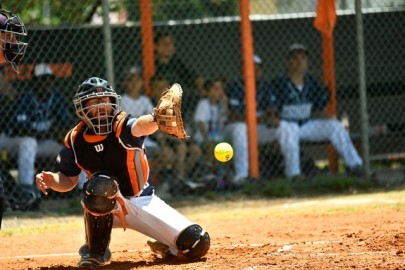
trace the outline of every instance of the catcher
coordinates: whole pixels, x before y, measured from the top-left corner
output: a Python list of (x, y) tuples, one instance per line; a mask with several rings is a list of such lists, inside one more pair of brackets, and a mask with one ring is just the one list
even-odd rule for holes
[(68, 192), (77, 185), (79, 173), (82, 169), (87, 173), (88, 179), (84, 186), (82, 204), (84, 212), (86, 243), (78, 250), (81, 257), (78, 267), (93, 268), (104, 265), (111, 257), (109, 245), (112, 228), (133, 229), (154, 239), (147, 242), (153, 252), (165, 257), (173, 255), (181, 258), (193, 260), (203, 257), (210, 247), (210, 236), (201, 226), (192, 222), (167, 204), (154, 194), (154, 189), (148, 180), (149, 176), (149, 167), (143, 144), (146, 136), (160, 130), (170, 135), (183, 139), (187, 137), (182, 124), (181, 109), (182, 90), (180, 84), (175, 84), (162, 94), (159, 104), (154, 110), (154, 114), (144, 115), (137, 119), (120, 110), (120, 98), (106, 80), (92, 77), (82, 83), (78, 88), (73, 100), (76, 112), (81, 122), (67, 133), (65, 140), (65, 146), (56, 159), (56, 167), (59, 172), (43, 171), (36, 175), (37, 186), (46, 196), (48, 188), (61, 192)]

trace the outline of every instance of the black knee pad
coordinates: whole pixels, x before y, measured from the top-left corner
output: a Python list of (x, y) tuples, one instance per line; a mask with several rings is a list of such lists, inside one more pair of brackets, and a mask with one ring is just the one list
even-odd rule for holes
[(210, 247), (210, 239), (209, 234), (202, 229), (200, 225), (195, 224), (188, 227), (180, 233), (176, 241), (177, 248), (182, 252), (184, 256), (190, 259), (198, 259), (202, 257), (206, 254)]
[(88, 210), (94, 213), (101, 214), (105, 214), (110, 212), (114, 209), (116, 202), (115, 196), (118, 191), (117, 180), (115, 176), (108, 172), (102, 171), (94, 173), (91, 177), (84, 187), (84, 197), (83, 202)]

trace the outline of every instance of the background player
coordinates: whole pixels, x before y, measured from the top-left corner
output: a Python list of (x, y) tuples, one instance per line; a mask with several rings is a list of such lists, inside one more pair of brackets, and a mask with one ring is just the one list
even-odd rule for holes
[[(16, 15), (9, 11), (2, 9), (0, 5), (0, 65), (5, 65), (3, 64), (9, 63), (13, 66), (14, 71), (18, 73), (18, 65), (24, 56), (27, 48), (28, 44), (21, 41), (21, 38), (27, 35), (27, 30), (20, 18)], [(0, 230), (1, 228), (2, 219), (4, 204), (4, 191), (3, 182), (0, 175)]]
[[(229, 99), (228, 114), (227, 124), (225, 130), (225, 136), (231, 143), (234, 148), (235, 154), (233, 159), (235, 174), (233, 181), (234, 188), (240, 188), (244, 184), (245, 184), (249, 176), (248, 141), (248, 135), (246, 119), (246, 102), (245, 98), (247, 89), (245, 88), (245, 84), (243, 76), (238, 76), (240, 77), (233, 81), (228, 86), (225, 93)], [(256, 93), (256, 103), (257, 131), (258, 144), (265, 144), (276, 140), (276, 128), (266, 126), (269, 118), (264, 115), (267, 103), (265, 102), (270, 94), (269, 82), (264, 78), (264, 74), (262, 58), (255, 54), (253, 57), (255, 77)], [(243, 74), (242, 69), (241, 70), (241, 75)]]
[[(348, 133), (340, 122), (335, 118), (328, 116), (324, 110), (328, 102), (330, 97), (327, 91), (321, 88), (312, 76), (307, 73), (308, 67), (308, 52), (305, 46), (301, 44), (294, 44), (290, 46), (287, 61), (287, 72), (272, 81), (271, 85), (272, 93), (270, 100), (270, 109), (274, 125), (278, 127), (278, 138), (285, 165), (285, 175), (289, 178), (302, 178), (300, 164), (300, 149), (299, 144), (300, 140), (315, 141), (323, 141), (327, 140), (331, 142), (336, 150), (342, 157), (348, 169), (354, 173), (362, 171), (362, 161), (352, 143)], [(313, 114), (318, 112), (319, 118), (315, 119)]]
[[(121, 111), (120, 98), (108, 83), (102, 79), (94, 77), (88, 79), (80, 85), (73, 99), (76, 110), (76, 114), (82, 121), (65, 136), (65, 147), (58, 156), (56, 161), (57, 173), (44, 171), (36, 175), (37, 186), (46, 194), (46, 189), (50, 188), (56, 191), (65, 192), (72, 190), (77, 184), (81, 168), (87, 172), (89, 181), (84, 186), (84, 198), (82, 202), (84, 208), (86, 243), (78, 250), (81, 257), (79, 267), (94, 267), (105, 264), (111, 257), (109, 246), (112, 227), (120, 227), (133, 229), (157, 240), (147, 242), (153, 251), (163, 256), (170, 254), (189, 259), (198, 259), (206, 254), (210, 245), (209, 235), (199, 225), (192, 222), (168, 205), (154, 194), (154, 188), (149, 183), (149, 168), (144, 147), (145, 137), (157, 131), (158, 127), (153, 115), (149, 114), (134, 118)], [(176, 84), (168, 91), (181, 93), (181, 87)]]

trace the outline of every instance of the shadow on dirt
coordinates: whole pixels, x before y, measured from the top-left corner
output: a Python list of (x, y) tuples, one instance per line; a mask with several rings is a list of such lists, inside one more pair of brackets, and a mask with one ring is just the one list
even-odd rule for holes
[[(204, 258), (197, 260), (191, 261), (187, 261), (173, 257), (172, 258), (164, 259), (156, 258), (153, 262), (140, 261), (136, 262), (132, 261), (119, 261), (115, 262), (113, 261), (109, 264), (101, 267), (97, 267), (97, 269), (104, 270), (126, 270), (133, 269), (141, 267), (153, 267), (159, 265), (183, 265), (198, 262), (204, 262), (208, 259)], [(71, 266), (55, 265), (57, 266), (43, 267), (38, 268), (41, 270), (74, 270), (78, 268), (75, 266)]]

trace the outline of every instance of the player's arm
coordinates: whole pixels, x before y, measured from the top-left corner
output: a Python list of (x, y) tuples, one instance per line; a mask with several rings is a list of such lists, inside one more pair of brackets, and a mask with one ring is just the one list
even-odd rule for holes
[(243, 85), (242, 83), (238, 81), (233, 83), (228, 86), (225, 93), (228, 98), (227, 119), (228, 117), (229, 122), (244, 122), (246, 118), (245, 115), (244, 100), (245, 96), (244, 92)]
[(312, 117), (315, 118), (335, 118), (335, 116), (330, 114), (327, 109), (327, 106), (331, 98), (330, 91), (327, 87), (321, 87), (317, 81), (311, 76), (307, 76), (309, 77), (308, 82), (310, 88), (311, 86), (312, 94), (313, 108)]
[(43, 171), (35, 176), (36, 182), (39, 189), (47, 196), (47, 189), (50, 188), (56, 191), (61, 192), (66, 192), (71, 190), (77, 185), (79, 176), (81, 169), (76, 165), (73, 149), (65, 146), (60, 152), (56, 160), (55, 165), (57, 172)]
[(152, 134), (157, 131), (158, 127), (158, 126), (154, 119), (153, 115), (149, 114), (150, 115), (145, 115), (141, 116), (135, 120), (131, 127), (131, 133), (134, 137), (138, 137), (145, 136)]
[(280, 91), (278, 87), (279, 87), (279, 83), (275, 78), (270, 84), (267, 88), (264, 97), (263, 105), (264, 107), (264, 117), (263, 117), (266, 124), (269, 124), (275, 127), (278, 127), (280, 122), (280, 111), (283, 105), (282, 99), (277, 93), (281, 92)]
[(39, 189), (46, 195), (47, 195), (47, 189), (52, 189), (59, 192), (67, 192), (71, 190), (77, 185), (79, 176), (67, 176), (60, 172), (55, 173), (55, 172), (46, 171), (42, 171), (42, 172), (37, 174), (36, 177), (36, 182)]

